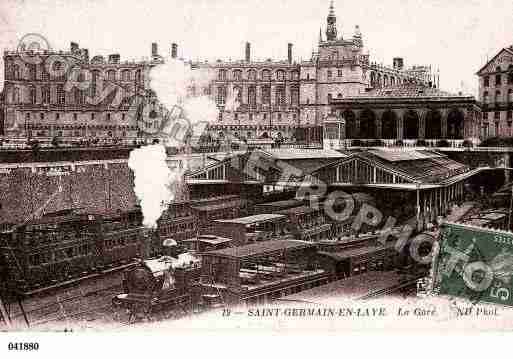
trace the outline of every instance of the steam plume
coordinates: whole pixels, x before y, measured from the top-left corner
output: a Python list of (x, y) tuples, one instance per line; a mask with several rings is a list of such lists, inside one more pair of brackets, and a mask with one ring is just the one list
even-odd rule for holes
[[(160, 135), (167, 145), (182, 147), (186, 145), (185, 141), (192, 135), (192, 139), (199, 138), (209, 123), (215, 121), (218, 116), (218, 110), (216, 105), (205, 93), (204, 89), (208, 88), (212, 77), (208, 69), (196, 69), (192, 70), (190, 65), (179, 60), (168, 57), (165, 62), (154, 67), (149, 74), (151, 88), (156, 94), (158, 100), (169, 113), (166, 117), (171, 120), (166, 123)], [(189, 166), (187, 162), (182, 168), (169, 168), (166, 162), (166, 152), (163, 143), (133, 150), (130, 155), (129, 166), (134, 172), (135, 178), (135, 191), (141, 203), (145, 226), (154, 227), (162, 212), (166, 207), (166, 203), (175, 199), (177, 195), (176, 191), (183, 187), (182, 180), (185, 171)]]

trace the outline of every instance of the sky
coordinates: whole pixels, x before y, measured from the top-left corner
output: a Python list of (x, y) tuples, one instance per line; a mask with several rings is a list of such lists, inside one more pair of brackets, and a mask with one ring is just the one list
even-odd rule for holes
[[(53, 49), (68, 49), (70, 41), (78, 42), (81, 47), (89, 48), (90, 55), (120, 53), (122, 60), (149, 58), (152, 41), (159, 43), (159, 53), (168, 55), (172, 42), (179, 43), (179, 55), (191, 60), (244, 59), (244, 45), (246, 41), (252, 42), (252, 59), (287, 59), (287, 42), (294, 43), (294, 59), (309, 59), (317, 45), (320, 26), (324, 34), (330, 0), (310, 1), (284, 0), (155, 0), (151, 1), (113, 0), (0, 0), (0, 49), (15, 49), (20, 38), (27, 33), (37, 33), (45, 37)], [(360, 26), (365, 46), (370, 55), (371, 61), (391, 65), (393, 56), (404, 57), (406, 66), (426, 64), (440, 69), (440, 85), (443, 90), (476, 94), (477, 88), (476, 72), (502, 48), (513, 44), (513, 2), (500, 0), (479, 1), (469, 0), (385, 0), (378, 2), (374, 0), (334, 0), (338, 32), (347, 38), (352, 36), (356, 24)], [(0, 77), (3, 84), (3, 70)]]

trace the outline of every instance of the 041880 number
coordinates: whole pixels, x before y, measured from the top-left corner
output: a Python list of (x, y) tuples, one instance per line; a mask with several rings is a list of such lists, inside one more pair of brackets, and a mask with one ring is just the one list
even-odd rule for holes
[(11, 351), (37, 351), (39, 348), (39, 343), (35, 342), (31, 343), (25, 342), (10, 342), (8, 345), (8, 350)]

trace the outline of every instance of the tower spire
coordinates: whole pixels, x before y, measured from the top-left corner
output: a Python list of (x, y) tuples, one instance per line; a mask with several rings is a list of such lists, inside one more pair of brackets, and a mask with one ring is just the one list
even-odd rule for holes
[(331, 0), (330, 3), (329, 9), (329, 13), (327, 17), (327, 26), (326, 33), (327, 41), (336, 41), (337, 39), (336, 17), (334, 9), (333, 0)]

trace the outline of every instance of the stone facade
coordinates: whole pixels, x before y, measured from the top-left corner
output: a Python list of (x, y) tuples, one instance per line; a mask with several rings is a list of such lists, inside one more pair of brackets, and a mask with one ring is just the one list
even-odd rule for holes
[(130, 98), (146, 87), (145, 80), (152, 61), (130, 62), (121, 62), (118, 54), (109, 55), (108, 60), (101, 56), (95, 56), (90, 60), (88, 50), (79, 48), (78, 44), (72, 42), (69, 51), (44, 51), (32, 52), (21, 49), (4, 52), (5, 74), (4, 93), (5, 97), (3, 113), (4, 121), (4, 136), (49, 139), (55, 137), (72, 139), (77, 138), (108, 138), (106, 139), (136, 137), (138, 130), (135, 116), (129, 113)]
[(481, 134), (483, 138), (492, 137), (512, 137), (513, 112), (513, 45), (508, 48), (503, 48), (485, 65), (477, 72), (479, 79), (479, 100), (483, 110), (481, 124)]
[(426, 145), (437, 145), (440, 140), (445, 140), (452, 146), (462, 146), (464, 139), (477, 143), (480, 137), (479, 128), (481, 112), (474, 97), (466, 95), (452, 94), (435, 88), (412, 84), (402, 84), (380, 89), (374, 89), (353, 97), (331, 99), (332, 109), (331, 122), (342, 124), (340, 137), (347, 140), (355, 139), (377, 145), (379, 140), (385, 145), (405, 144), (418, 145), (422, 143)]
[(246, 43), (246, 60), (228, 62), (219, 60), (214, 63), (205, 62), (193, 63), (193, 68), (207, 69), (212, 79), (208, 88), (202, 90), (204, 94), (209, 94), (216, 102), (220, 110), (219, 119), (208, 128), (211, 138), (222, 138), (229, 133), (237, 137), (252, 139), (273, 137), (289, 139), (294, 138), (297, 128), (320, 126), (329, 113), (331, 99), (352, 97), (371, 88), (377, 88), (406, 83), (428, 84), (432, 78), (430, 66), (415, 66), (410, 69), (403, 69), (403, 60), (399, 58), (394, 59), (394, 67), (388, 67), (369, 62), (369, 54), (364, 49), (363, 37), (357, 25), (353, 37), (348, 39), (337, 36), (336, 16), (332, 4), (327, 19), (326, 35), (319, 34), (318, 51), (313, 53), (310, 60), (295, 62), (292, 57), (292, 44), (288, 44), (288, 59), (280, 61), (252, 61), (251, 56), (251, 45)]

